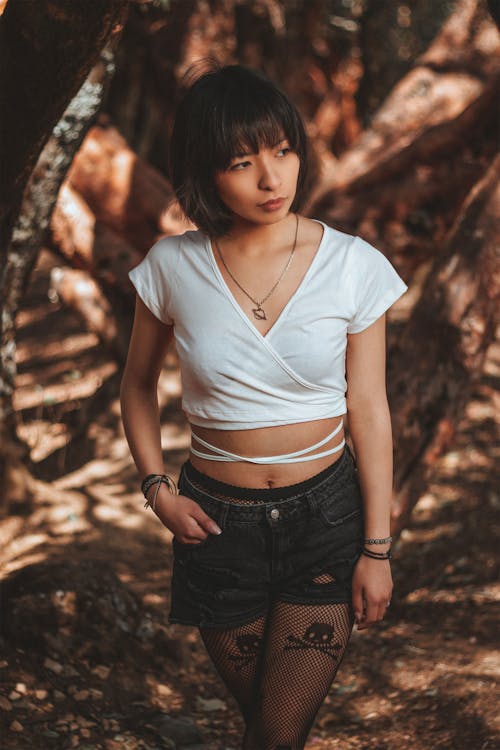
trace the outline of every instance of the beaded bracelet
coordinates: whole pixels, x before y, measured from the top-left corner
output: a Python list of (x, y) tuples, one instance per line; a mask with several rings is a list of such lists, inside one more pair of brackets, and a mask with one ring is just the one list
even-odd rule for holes
[[(156, 509), (156, 503), (157, 497), (161, 484), (165, 483), (172, 494), (177, 495), (178, 493), (178, 489), (174, 480), (166, 474), (150, 474), (144, 478), (141, 484), (141, 489), (146, 500), (143, 508), (151, 507), (154, 512)], [(150, 503), (147, 494), (148, 491), (155, 483), (157, 486), (152, 503)]]
[(376, 538), (364, 539), (364, 544), (380, 544), (392, 542), (392, 536), (388, 536), (390, 537), (382, 538)]

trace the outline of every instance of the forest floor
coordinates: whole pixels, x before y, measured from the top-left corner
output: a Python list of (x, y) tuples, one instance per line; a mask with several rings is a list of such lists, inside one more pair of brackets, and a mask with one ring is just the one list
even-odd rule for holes
[[(239, 750), (243, 725), (236, 705), (212, 667), (196, 629), (167, 623), (171, 557), (171, 535), (143, 505), (136, 472), (123, 434), (118, 397), (119, 367), (94, 334), (87, 332), (79, 319), (50, 292), (50, 270), (59, 261), (44, 250), (33, 275), (25, 305), (18, 315), (18, 370), (15, 406), (20, 418), (19, 435), (29, 443), (36, 470), (33, 499), (13, 498), (0, 523), (0, 563), (3, 577), (0, 647), (0, 729), (2, 750), (52, 749), (121, 750), (175, 748)], [(499, 451), (495, 422), (500, 370), (500, 345), (491, 345), (483, 376), (467, 407), (450, 450), (439, 460), (428, 486), (393, 551), (394, 594), (385, 619), (364, 631), (354, 631), (339, 673), (309, 735), (307, 750), (436, 750), (490, 750), (500, 747), (500, 731), (495, 678), (499, 673), (497, 604), (500, 592), (495, 565), (497, 546), (494, 524), (500, 506)], [(187, 456), (188, 432), (180, 407), (178, 375), (173, 357), (160, 380), (163, 445), (168, 448), (166, 470), (176, 474)]]

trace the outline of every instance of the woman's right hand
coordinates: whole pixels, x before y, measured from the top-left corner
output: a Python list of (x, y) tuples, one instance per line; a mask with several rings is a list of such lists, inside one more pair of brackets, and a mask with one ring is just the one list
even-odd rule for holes
[[(178, 541), (183, 544), (191, 544), (195, 545), (206, 539), (209, 533), (218, 534), (223, 532), (213, 519), (208, 516), (197, 502), (183, 495), (174, 495), (162, 486), (158, 493), (155, 512), (160, 520), (173, 534)], [(151, 503), (153, 498), (156, 487), (148, 494)]]

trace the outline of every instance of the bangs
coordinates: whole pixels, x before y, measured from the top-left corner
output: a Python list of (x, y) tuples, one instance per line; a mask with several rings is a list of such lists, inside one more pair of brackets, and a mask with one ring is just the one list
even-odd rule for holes
[(287, 140), (292, 151), (299, 151), (300, 147), (298, 132), (286, 102), (281, 101), (281, 97), (272, 91), (268, 97), (262, 97), (262, 89), (259, 96), (252, 97), (251, 92), (241, 90), (228, 92), (212, 119), (208, 140), (211, 145), (211, 161), (214, 171), (225, 170), (234, 158), (238, 158), (246, 153), (256, 153), (262, 148), (275, 148), (283, 139)]

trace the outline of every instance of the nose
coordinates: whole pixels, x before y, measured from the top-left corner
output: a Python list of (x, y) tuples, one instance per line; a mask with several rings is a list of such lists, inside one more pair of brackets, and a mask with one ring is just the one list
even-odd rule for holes
[(281, 178), (279, 170), (274, 162), (270, 159), (263, 159), (260, 166), (259, 184), (259, 188), (265, 190), (276, 190), (281, 184)]

